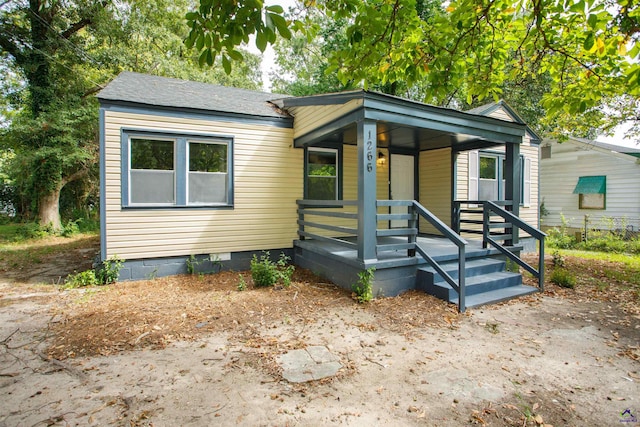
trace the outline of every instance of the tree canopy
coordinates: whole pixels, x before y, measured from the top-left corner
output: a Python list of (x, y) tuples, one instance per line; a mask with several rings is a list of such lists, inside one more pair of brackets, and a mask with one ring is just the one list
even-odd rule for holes
[(74, 0), (63, 2), (48, 0), (17, 0), (0, 3), (0, 55), (3, 60), (0, 90), (2, 94), (0, 140), (2, 179), (10, 182), (16, 198), (13, 203), (21, 215), (35, 214), (42, 225), (51, 224), (57, 229), (60, 225), (59, 202), (62, 189), (74, 192), (70, 200), (74, 206), (81, 207), (97, 203), (98, 107), (94, 94), (121, 71), (126, 70), (255, 89), (260, 87), (259, 57), (244, 53), (245, 62), (230, 73), (225, 73), (219, 62), (213, 68), (201, 69), (197, 64), (197, 57), (185, 48), (183, 42), (189, 32), (182, 20), (191, 3), (187, 0), (135, 0), (113, 1)]
[(333, 75), (343, 84), (351, 82), (366, 88), (389, 84), (422, 85), (431, 99), (440, 104), (454, 93), (463, 93), (467, 103), (501, 97), (507, 82), (534, 80), (544, 76), (550, 85), (541, 98), (540, 104), (546, 110), (546, 121), (566, 133), (582, 132), (589, 128), (599, 128), (605, 131), (624, 120), (634, 120), (636, 134), (640, 131), (640, 7), (631, 0), (581, 0), (575, 1), (545, 0), (457, 0), (440, 4), (418, 0), (325, 0), (305, 1), (288, 16), (280, 6), (263, 7), (262, 0), (200, 0), (199, 7), (186, 15), (190, 31), (185, 44), (196, 47), (204, 64), (220, 56), (228, 71), (232, 61), (241, 59), (236, 48), (254, 35), (260, 51), (279, 37), (289, 39), (295, 31), (311, 40), (318, 37), (318, 27), (311, 19), (319, 14), (331, 21), (347, 20), (346, 44), (333, 46), (326, 73)]

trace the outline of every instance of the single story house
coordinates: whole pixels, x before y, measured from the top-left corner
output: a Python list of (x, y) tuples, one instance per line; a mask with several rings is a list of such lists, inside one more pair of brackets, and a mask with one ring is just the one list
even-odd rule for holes
[(640, 228), (640, 149), (621, 146), (578, 138), (570, 138), (562, 143), (552, 140), (545, 140), (541, 147), (540, 180), (540, 191), (542, 207), (542, 226), (548, 228), (563, 226), (563, 219), (569, 232), (582, 233), (585, 228), (606, 230), (619, 229), (637, 232)]
[[(446, 298), (463, 308), (533, 291), (517, 280), (505, 281), (504, 263), (495, 265), (485, 259), (508, 252), (515, 257), (532, 234), (538, 239), (538, 138), (506, 103), (499, 102), (466, 113), (363, 90), (302, 97), (293, 97), (133, 73), (124, 71), (100, 92), (101, 216), (101, 259), (117, 256), (126, 260), (120, 279), (134, 279), (184, 273), (189, 256), (231, 269), (246, 269), (252, 256), (268, 250), (273, 257), (282, 252), (290, 256), (295, 264), (308, 268), (347, 288), (356, 282), (358, 272), (375, 267), (374, 295), (395, 295), (411, 288), (426, 289), (440, 283)], [(473, 301), (464, 278), (484, 274), (491, 283), (490, 292), (503, 285), (511, 289)]]

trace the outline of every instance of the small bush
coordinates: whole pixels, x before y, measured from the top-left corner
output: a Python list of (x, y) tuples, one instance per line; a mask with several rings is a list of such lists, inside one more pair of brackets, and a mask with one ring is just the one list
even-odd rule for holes
[(558, 250), (552, 252), (552, 263), (554, 267), (558, 267), (562, 268), (565, 267), (565, 260), (564, 258), (560, 253)]
[(290, 285), (292, 276), (295, 269), (294, 265), (289, 265), (290, 258), (282, 253), (277, 262), (271, 261), (269, 252), (263, 252), (259, 259), (256, 255), (253, 256), (250, 267), (252, 278), (256, 287), (268, 287), (273, 286), (280, 281), (286, 288)]
[(100, 284), (97, 278), (94, 270), (88, 270), (70, 275), (65, 279), (65, 288), (75, 288), (91, 286), (96, 286)]
[(358, 273), (358, 280), (356, 284), (352, 285), (353, 295), (354, 299), (359, 303), (363, 303), (371, 301), (373, 299), (372, 284), (374, 277), (375, 268), (373, 267), (366, 270), (362, 271)]
[(79, 233), (80, 229), (78, 223), (82, 221), (79, 220), (75, 220), (77, 221), (69, 221), (65, 224), (60, 232), (60, 234), (64, 237), (69, 237)]
[(123, 266), (123, 260), (118, 258), (116, 254), (114, 256), (108, 259), (103, 261), (100, 266), (96, 269), (96, 277), (100, 283), (98, 284), (106, 285), (114, 283), (118, 280), (119, 273)]
[(567, 288), (574, 289), (576, 284), (576, 279), (574, 275), (569, 271), (564, 268), (554, 268), (552, 273), (550, 277), (550, 281), (555, 284), (561, 287)]
[(247, 289), (247, 285), (244, 276), (240, 274), (239, 277), (239, 281), (237, 286), (237, 290), (240, 291), (244, 291)]

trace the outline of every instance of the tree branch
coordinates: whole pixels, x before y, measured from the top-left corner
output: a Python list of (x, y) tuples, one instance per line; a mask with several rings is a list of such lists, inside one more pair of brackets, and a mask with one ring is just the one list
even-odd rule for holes
[[(60, 34), (64, 39), (68, 39), (77, 32), (85, 27), (94, 23), (95, 11), (92, 11), (92, 15), (83, 18), (71, 25), (64, 31)], [(104, 9), (112, 2), (109, 0), (103, 0), (95, 5), (102, 9)]]
[(60, 185), (61, 183), (60, 188), (62, 188), (69, 183), (80, 179), (84, 177), (88, 174), (89, 170), (88, 168), (83, 168), (62, 179)]
[(11, 41), (4, 32), (0, 32), (0, 47), (7, 53), (14, 57), (18, 64), (22, 64), (27, 60), (26, 56), (20, 49), (17, 44)]

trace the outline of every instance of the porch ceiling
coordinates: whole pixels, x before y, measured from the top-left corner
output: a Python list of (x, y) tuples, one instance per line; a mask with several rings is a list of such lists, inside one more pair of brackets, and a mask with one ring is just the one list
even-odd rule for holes
[(328, 123), (317, 126), (294, 140), (296, 147), (312, 146), (325, 143), (348, 144), (357, 144), (357, 122), (361, 120), (375, 120), (377, 124), (377, 146), (401, 150), (422, 151), (450, 147), (456, 151), (460, 151), (508, 143), (520, 144), (525, 134), (526, 126), (522, 124), (430, 105), (382, 94), (363, 91), (341, 93), (300, 98), (289, 98), (276, 102), (281, 108), (294, 107), (311, 108), (322, 105), (342, 105), (354, 99), (363, 99), (361, 106)]

